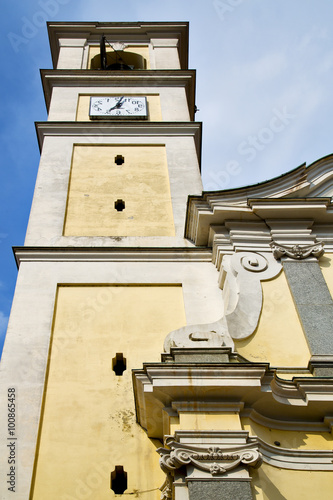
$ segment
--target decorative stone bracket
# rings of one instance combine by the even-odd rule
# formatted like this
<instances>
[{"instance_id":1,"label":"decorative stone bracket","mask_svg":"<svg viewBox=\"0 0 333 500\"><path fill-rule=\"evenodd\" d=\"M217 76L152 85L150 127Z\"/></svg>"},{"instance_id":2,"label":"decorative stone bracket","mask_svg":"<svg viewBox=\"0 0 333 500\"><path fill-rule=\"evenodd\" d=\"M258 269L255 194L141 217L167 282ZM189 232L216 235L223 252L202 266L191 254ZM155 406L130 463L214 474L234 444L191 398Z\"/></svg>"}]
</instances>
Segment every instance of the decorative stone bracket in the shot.
<instances>
[{"instance_id":1,"label":"decorative stone bracket","mask_svg":"<svg viewBox=\"0 0 333 500\"><path fill-rule=\"evenodd\" d=\"M248 337L253 333L257 326L262 306L262 294L261 281L269 280L278 275L282 268L281 264L276 261L271 253L238 252L230 256L224 256L222 263L222 273L223 295L226 306L225 316L230 336L234 339L244 339Z\"/></svg>"},{"instance_id":2,"label":"decorative stone bracket","mask_svg":"<svg viewBox=\"0 0 333 500\"><path fill-rule=\"evenodd\" d=\"M258 444L253 442L240 446L219 447L189 446L176 442L173 437L169 436L165 439L165 444L170 448L160 448L156 451L160 454L160 466L167 476L165 483L161 487L162 494L161 498L165 500L172 500L172 487L175 472L183 466L192 466L197 470L208 474L208 477L219 477L235 469L240 466L256 468L260 467L262 460L262 456L258 449Z\"/></svg>"},{"instance_id":3,"label":"decorative stone bracket","mask_svg":"<svg viewBox=\"0 0 333 500\"><path fill-rule=\"evenodd\" d=\"M223 288L223 296L225 304L225 312L221 319L213 323L187 326L172 332L166 337L164 345L165 352L170 352L171 347L216 347L225 346L233 348L233 339L243 339L249 337L254 331L257 326L262 306L262 298L261 281L271 279L279 273L282 267L280 263L275 260L272 253L268 252L257 253L251 252L238 252L232 255L225 255L222 262L221 281Z\"/></svg>"}]
</instances>

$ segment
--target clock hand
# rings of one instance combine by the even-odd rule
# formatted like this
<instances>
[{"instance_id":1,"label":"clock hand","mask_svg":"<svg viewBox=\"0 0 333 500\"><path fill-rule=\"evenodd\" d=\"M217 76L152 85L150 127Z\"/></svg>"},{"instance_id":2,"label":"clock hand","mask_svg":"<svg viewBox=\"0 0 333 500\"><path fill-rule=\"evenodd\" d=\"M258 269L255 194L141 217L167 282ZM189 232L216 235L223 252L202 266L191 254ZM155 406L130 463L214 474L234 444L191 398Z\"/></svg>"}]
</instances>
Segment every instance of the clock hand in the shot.
<instances>
[{"instance_id":1,"label":"clock hand","mask_svg":"<svg viewBox=\"0 0 333 500\"><path fill-rule=\"evenodd\" d=\"M120 108L121 107L123 103L122 101L124 98L124 96L122 96L116 104L107 111L109 111Z\"/></svg>"},{"instance_id":2,"label":"clock hand","mask_svg":"<svg viewBox=\"0 0 333 500\"><path fill-rule=\"evenodd\" d=\"M124 97L123 95L119 101L118 100L117 106L118 108L122 106Z\"/></svg>"}]
</instances>

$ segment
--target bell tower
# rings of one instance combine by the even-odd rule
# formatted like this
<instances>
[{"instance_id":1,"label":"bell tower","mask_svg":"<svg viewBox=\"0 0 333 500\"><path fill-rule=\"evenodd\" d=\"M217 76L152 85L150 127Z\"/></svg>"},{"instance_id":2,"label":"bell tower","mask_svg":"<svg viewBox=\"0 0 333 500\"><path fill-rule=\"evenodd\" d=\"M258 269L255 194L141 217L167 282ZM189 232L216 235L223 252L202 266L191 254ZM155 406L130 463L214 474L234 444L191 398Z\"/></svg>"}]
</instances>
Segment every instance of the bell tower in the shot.
<instances>
[{"instance_id":1,"label":"bell tower","mask_svg":"<svg viewBox=\"0 0 333 500\"><path fill-rule=\"evenodd\" d=\"M201 131L200 124L194 122L195 73L187 69L187 24L109 23L68 25L55 23L48 26L55 70L42 70L42 78L49 114L48 123L37 123L38 136L42 152L41 165L26 241L26 245L42 245L105 246L115 242L114 238L123 245L137 246L137 236L144 246L168 246L183 245L184 225L187 195L193 192L200 192L201 184L199 172ZM44 171L48 179L48 185L43 177Z\"/></svg>"},{"instance_id":2,"label":"bell tower","mask_svg":"<svg viewBox=\"0 0 333 500\"><path fill-rule=\"evenodd\" d=\"M190 323L204 322L213 305L221 307L220 291L211 285L216 272L211 264L210 251L200 249L184 237L187 197L202 191L200 175L201 124L195 121L195 72L188 69L188 23L59 23L47 24L54 69L41 71L49 121L36 123L41 158L25 243L14 250L19 270L17 285L1 366L1 397L5 406L11 399L11 422L7 425L7 415L1 415L2 477L7 475L8 481L1 498L23 500L70 500L88 498L106 500L124 492L157 500L165 477L159 466L156 451L163 443L157 439L150 439L136 420L131 371L148 361L160 361L163 342L169 332ZM13 462L9 464L7 451L9 443L13 449ZM202 297L210 299L203 305Z\"/></svg>"},{"instance_id":3,"label":"bell tower","mask_svg":"<svg viewBox=\"0 0 333 500\"><path fill-rule=\"evenodd\" d=\"M14 247L18 277L0 369L0 470L1 500L106 500L128 496L145 500L260 500L331 498L333 485L333 203L333 155L323 158L308 167L302 166L278 178L242 188L202 193L200 174L201 123L195 122L195 72L188 69L188 23L48 23L54 69L41 71L49 121L36 123L41 159L24 247Z\"/></svg>"}]
</instances>

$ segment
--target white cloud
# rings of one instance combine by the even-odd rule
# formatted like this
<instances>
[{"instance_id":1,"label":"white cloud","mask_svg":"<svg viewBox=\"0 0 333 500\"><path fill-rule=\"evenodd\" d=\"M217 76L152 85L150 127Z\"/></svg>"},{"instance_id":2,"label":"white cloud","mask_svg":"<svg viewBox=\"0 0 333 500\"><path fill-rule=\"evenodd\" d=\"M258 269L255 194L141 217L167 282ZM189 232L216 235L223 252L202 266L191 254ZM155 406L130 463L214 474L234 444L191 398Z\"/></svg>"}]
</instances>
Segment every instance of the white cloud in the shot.
<instances>
[{"instance_id":1,"label":"white cloud","mask_svg":"<svg viewBox=\"0 0 333 500\"><path fill-rule=\"evenodd\" d=\"M247 75L251 75L252 84L256 84L258 82L262 83L268 80L272 80L277 77L288 68L288 61L286 55L281 52L269 52L256 59L249 61L240 68L239 66L235 68L235 74L232 75L233 78L243 78ZM237 71L241 72L237 77Z\"/></svg>"},{"instance_id":2,"label":"white cloud","mask_svg":"<svg viewBox=\"0 0 333 500\"><path fill-rule=\"evenodd\" d=\"M311 29L302 36L297 46L297 49L302 52L307 51L311 48L313 47L316 42L324 40L326 44L326 42L329 38L327 29L317 26L313 26Z\"/></svg>"}]
</instances>

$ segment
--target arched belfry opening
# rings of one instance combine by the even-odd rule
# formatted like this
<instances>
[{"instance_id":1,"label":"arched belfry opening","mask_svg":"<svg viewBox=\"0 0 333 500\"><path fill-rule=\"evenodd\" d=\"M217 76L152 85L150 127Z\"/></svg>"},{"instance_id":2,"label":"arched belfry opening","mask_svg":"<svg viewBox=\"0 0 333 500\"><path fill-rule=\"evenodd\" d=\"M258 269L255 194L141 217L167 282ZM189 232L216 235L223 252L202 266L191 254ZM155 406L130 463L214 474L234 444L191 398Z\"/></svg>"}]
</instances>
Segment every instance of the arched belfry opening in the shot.
<instances>
[{"instance_id":1,"label":"arched belfry opening","mask_svg":"<svg viewBox=\"0 0 333 500\"><path fill-rule=\"evenodd\" d=\"M146 69L147 66L145 58L141 55L127 50L117 50L114 44L109 43L103 34L100 40L100 53L95 56L91 61L91 69L107 70L108 71L118 71L139 70Z\"/></svg>"}]
</instances>

